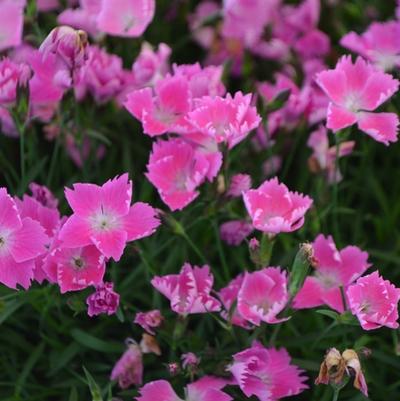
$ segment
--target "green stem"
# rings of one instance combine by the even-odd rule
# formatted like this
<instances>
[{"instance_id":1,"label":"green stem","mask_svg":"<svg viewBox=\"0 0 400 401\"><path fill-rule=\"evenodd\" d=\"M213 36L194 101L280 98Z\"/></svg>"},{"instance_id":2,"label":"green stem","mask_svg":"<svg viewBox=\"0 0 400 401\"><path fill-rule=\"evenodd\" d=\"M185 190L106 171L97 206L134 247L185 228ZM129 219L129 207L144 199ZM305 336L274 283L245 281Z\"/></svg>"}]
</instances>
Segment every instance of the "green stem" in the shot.
<instances>
[{"instance_id":1,"label":"green stem","mask_svg":"<svg viewBox=\"0 0 400 401\"><path fill-rule=\"evenodd\" d=\"M339 393L340 393L340 389L338 388L334 388L334 392L332 401L338 401Z\"/></svg>"},{"instance_id":2,"label":"green stem","mask_svg":"<svg viewBox=\"0 0 400 401\"><path fill-rule=\"evenodd\" d=\"M207 260L203 254L200 250L193 242L187 234L186 232L182 232L181 234L188 244L192 249L198 256L201 259L202 263L206 264L208 263Z\"/></svg>"}]
</instances>

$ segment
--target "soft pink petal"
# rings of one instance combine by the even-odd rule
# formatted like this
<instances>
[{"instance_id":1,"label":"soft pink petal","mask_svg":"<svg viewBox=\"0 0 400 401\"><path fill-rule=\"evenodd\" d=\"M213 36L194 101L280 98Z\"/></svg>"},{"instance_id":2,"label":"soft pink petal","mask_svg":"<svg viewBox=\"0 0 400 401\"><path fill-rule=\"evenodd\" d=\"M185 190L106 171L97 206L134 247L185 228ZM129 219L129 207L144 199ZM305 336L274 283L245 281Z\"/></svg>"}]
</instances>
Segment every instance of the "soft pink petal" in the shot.
<instances>
[{"instance_id":1,"label":"soft pink petal","mask_svg":"<svg viewBox=\"0 0 400 401\"><path fill-rule=\"evenodd\" d=\"M363 112L365 113L360 113L359 117L358 126L360 130L365 132L377 141L388 145L392 142L396 142L397 140L399 120L397 115L394 113L371 113Z\"/></svg>"},{"instance_id":2,"label":"soft pink petal","mask_svg":"<svg viewBox=\"0 0 400 401\"><path fill-rule=\"evenodd\" d=\"M108 181L101 187L101 204L108 212L111 211L117 215L124 215L128 214L130 207L132 195L132 182L130 181L127 172L119 177Z\"/></svg>"},{"instance_id":3,"label":"soft pink petal","mask_svg":"<svg viewBox=\"0 0 400 401\"><path fill-rule=\"evenodd\" d=\"M62 242L63 246L70 248L80 247L88 245L92 243L91 236L92 231L88 221L76 215L72 215L64 224L61 229L59 236L59 238Z\"/></svg>"},{"instance_id":4,"label":"soft pink petal","mask_svg":"<svg viewBox=\"0 0 400 401\"><path fill-rule=\"evenodd\" d=\"M127 238L127 232L123 230L115 230L111 229L109 230L99 230L91 232L91 240L98 249L102 252L104 256L108 258L112 258L116 261L119 261L123 253L126 244Z\"/></svg>"},{"instance_id":5,"label":"soft pink petal","mask_svg":"<svg viewBox=\"0 0 400 401\"><path fill-rule=\"evenodd\" d=\"M130 208L129 213L125 218L124 223L124 228L127 232L127 240L131 241L146 237L154 233L156 229L160 224L160 220L158 218L158 214L156 210L148 204L140 202L137 202Z\"/></svg>"},{"instance_id":6,"label":"soft pink petal","mask_svg":"<svg viewBox=\"0 0 400 401\"><path fill-rule=\"evenodd\" d=\"M171 385L167 381L163 380L159 380L148 383L140 389L140 396L135 398L138 401L181 401L174 391Z\"/></svg>"},{"instance_id":7,"label":"soft pink petal","mask_svg":"<svg viewBox=\"0 0 400 401\"><path fill-rule=\"evenodd\" d=\"M345 128L349 127L357 122L357 115L354 113L342 107L336 105L331 102L328 107L327 116L327 128L332 129L333 132L336 132Z\"/></svg>"},{"instance_id":8,"label":"soft pink petal","mask_svg":"<svg viewBox=\"0 0 400 401\"><path fill-rule=\"evenodd\" d=\"M70 206L75 213L80 216L85 217L101 209L102 191L101 187L97 185L93 184L83 183L85 184L79 183L73 185L73 189L65 188L65 196Z\"/></svg>"},{"instance_id":9,"label":"soft pink petal","mask_svg":"<svg viewBox=\"0 0 400 401\"><path fill-rule=\"evenodd\" d=\"M302 288L300 290L294 299L293 304L294 308L299 309L309 308L313 308L319 306L323 304L322 297L322 289L320 284L316 278L312 277L307 277Z\"/></svg>"},{"instance_id":10,"label":"soft pink petal","mask_svg":"<svg viewBox=\"0 0 400 401\"><path fill-rule=\"evenodd\" d=\"M30 287L32 278L34 277L34 271L35 265L34 260L30 260L25 262L19 263L15 262L11 255L2 255L0 258L0 282L9 287L15 289L18 284L26 289Z\"/></svg>"}]
</instances>

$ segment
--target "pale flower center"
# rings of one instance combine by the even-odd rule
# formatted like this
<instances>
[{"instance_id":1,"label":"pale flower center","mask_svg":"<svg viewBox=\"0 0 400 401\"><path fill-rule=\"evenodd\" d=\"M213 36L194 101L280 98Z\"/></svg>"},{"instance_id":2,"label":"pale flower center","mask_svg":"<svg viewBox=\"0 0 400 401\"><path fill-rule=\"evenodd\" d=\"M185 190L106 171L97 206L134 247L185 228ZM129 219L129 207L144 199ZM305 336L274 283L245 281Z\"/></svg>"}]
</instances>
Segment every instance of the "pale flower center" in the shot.
<instances>
[{"instance_id":1,"label":"pale flower center","mask_svg":"<svg viewBox=\"0 0 400 401\"><path fill-rule=\"evenodd\" d=\"M84 269L85 268L85 264L84 260L80 257L73 257L72 260L72 266L74 270L79 271Z\"/></svg>"},{"instance_id":2,"label":"pale flower center","mask_svg":"<svg viewBox=\"0 0 400 401\"><path fill-rule=\"evenodd\" d=\"M322 285L325 289L329 289L339 287L341 284L339 279L335 275L330 272L318 272L317 271L316 276L318 280Z\"/></svg>"},{"instance_id":3,"label":"pale flower center","mask_svg":"<svg viewBox=\"0 0 400 401\"><path fill-rule=\"evenodd\" d=\"M94 230L99 231L108 231L117 228L119 225L119 221L118 217L106 211L102 208L101 207L101 211L93 215L90 220L91 220L91 225Z\"/></svg>"},{"instance_id":4,"label":"pale flower center","mask_svg":"<svg viewBox=\"0 0 400 401\"><path fill-rule=\"evenodd\" d=\"M124 32L127 32L135 25L136 21L135 17L131 14L128 14L123 16L123 22Z\"/></svg>"},{"instance_id":5,"label":"pale flower center","mask_svg":"<svg viewBox=\"0 0 400 401\"><path fill-rule=\"evenodd\" d=\"M345 100L345 108L350 111L355 113L359 111L361 109L360 100L358 95L354 93L349 93L351 94L348 94Z\"/></svg>"}]
</instances>

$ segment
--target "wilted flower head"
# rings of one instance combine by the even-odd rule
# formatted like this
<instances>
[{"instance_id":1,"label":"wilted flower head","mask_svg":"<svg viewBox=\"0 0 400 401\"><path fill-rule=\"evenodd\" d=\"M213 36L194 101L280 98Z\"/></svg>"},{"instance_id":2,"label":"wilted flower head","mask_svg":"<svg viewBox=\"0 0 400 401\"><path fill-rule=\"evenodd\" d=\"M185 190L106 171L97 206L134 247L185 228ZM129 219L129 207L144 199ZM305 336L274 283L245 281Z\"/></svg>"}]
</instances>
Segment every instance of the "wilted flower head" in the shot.
<instances>
[{"instance_id":1,"label":"wilted flower head","mask_svg":"<svg viewBox=\"0 0 400 401\"><path fill-rule=\"evenodd\" d=\"M111 373L111 380L117 380L119 385L121 389L126 389L133 385L142 385L143 369L142 353L139 346L133 341L127 341L127 348L121 357L116 363Z\"/></svg>"},{"instance_id":2,"label":"wilted flower head","mask_svg":"<svg viewBox=\"0 0 400 401\"><path fill-rule=\"evenodd\" d=\"M291 360L289 355L285 349L266 348L257 342L253 342L252 347L233 355L233 362L228 369L233 375L244 394L248 397L255 396L261 401L276 401L284 397L298 394L308 387L304 382L308 379L303 375L303 371L296 366L291 364Z\"/></svg>"},{"instance_id":3,"label":"wilted flower head","mask_svg":"<svg viewBox=\"0 0 400 401\"><path fill-rule=\"evenodd\" d=\"M376 329L385 326L394 329L399 328L398 317L398 305L400 298L400 289L395 287L390 281L384 279L379 275L378 270L368 275L361 277L353 284L348 288L346 292L350 309L353 314L357 317L363 329L368 330Z\"/></svg>"},{"instance_id":4,"label":"wilted flower head","mask_svg":"<svg viewBox=\"0 0 400 401\"><path fill-rule=\"evenodd\" d=\"M101 8L97 18L98 28L102 31L114 36L129 37L137 37L141 36L154 17L155 9L155 0L113 0L112 2L105 0L101 1Z\"/></svg>"},{"instance_id":5,"label":"wilted flower head","mask_svg":"<svg viewBox=\"0 0 400 401\"><path fill-rule=\"evenodd\" d=\"M131 207L132 189L132 183L126 173L113 179L100 186L94 184L78 183L74 184L72 189L65 189L65 196L74 213L68 219L61 229L60 236L64 247L73 248L93 244L102 252L105 257L118 261L122 256L126 243L153 234L160 223L155 210L150 205L140 202L134 203Z\"/></svg>"},{"instance_id":6,"label":"wilted flower head","mask_svg":"<svg viewBox=\"0 0 400 401\"><path fill-rule=\"evenodd\" d=\"M356 352L351 349L347 349L341 354L336 348L332 348L327 351L325 358L320 367L319 375L315 381L316 384L326 384L333 383L340 386L343 382L345 374L350 377L354 377L354 387L361 391L367 398L368 394L368 390L362 370L359 358Z\"/></svg>"},{"instance_id":7,"label":"wilted flower head","mask_svg":"<svg viewBox=\"0 0 400 401\"><path fill-rule=\"evenodd\" d=\"M161 350L159 345L155 337L146 333L142 333L142 339L139 345L141 350L143 354L149 353L153 353L158 356L162 355L161 354Z\"/></svg>"},{"instance_id":8,"label":"wilted flower head","mask_svg":"<svg viewBox=\"0 0 400 401\"><path fill-rule=\"evenodd\" d=\"M365 32L361 36L354 32L349 32L341 39L340 44L344 47L355 52L365 58L384 71L389 71L396 67L400 66L400 22L396 21L389 21L387 22L373 22Z\"/></svg>"},{"instance_id":9,"label":"wilted flower head","mask_svg":"<svg viewBox=\"0 0 400 401\"><path fill-rule=\"evenodd\" d=\"M234 220L222 224L220 227L220 233L221 239L227 243L227 244L232 246L236 246L243 242L243 240L253 232L253 227L251 223L249 223L245 220Z\"/></svg>"},{"instance_id":10,"label":"wilted flower head","mask_svg":"<svg viewBox=\"0 0 400 401\"><path fill-rule=\"evenodd\" d=\"M138 312L135 317L134 322L135 323L139 325L146 331L151 335L155 335L153 328L155 328L159 327L162 323L164 319L164 318L161 313L157 308L156 310L152 310L147 312Z\"/></svg>"},{"instance_id":11,"label":"wilted flower head","mask_svg":"<svg viewBox=\"0 0 400 401\"><path fill-rule=\"evenodd\" d=\"M184 315L195 313L206 313L220 310L220 304L218 300L210 295L212 288L214 278L210 271L210 267L206 265L200 267L196 266L192 267L189 263L185 263L182 268L180 274L175 274L163 276L156 276L151 280L151 284L166 297L170 300L172 310L179 314Z\"/></svg>"},{"instance_id":12,"label":"wilted flower head","mask_svg":"<svg viewBox=\"0 0 400 401\"><path fill-rule=\"evenodd\" d=\"M44 54L44 60L48 54L53 54L57 57L58 67L69 71L72 77L74 72L84 65L86 58L87 34L83 31L74 29L68 26L60 26L53 29L42 43L39 49L39 51Z\"/></svg>"},{"instance_id":13,"label":"wilted flower head","mask_svg":"<svg viewBox=\"0 0 400 401\"><path fill-rule=\"evenodd\" d=\"M251 176L247 174L235 174L231 179L229 187L227 192L227 196L234 197L239 197L241 196L243 191L248 191L251 187Z\"/></svg>"},{"instance_id":14,"label":"wilted flower head","mask_svg":"<svg viewBox=\"0 0 400 401\"><path fill-rule=\"evenodd\" d=\"M310 308L326 304L339 312L344 312L344 307L340 287L346 288L366 271L369 266L368 259L368 254L355 246L348 246L338 251L332 237L319 234L312 244L314 265L315 269L313 275L307 277L302 288L294 299L294 307L299 309L306 308Z\"/></svg>"},{"instance_id":15,"label":"wilted flower head","mask_svg":"<svg viewBox=\"0 0 400 401\"><path fill-rule=\"evenodd\" d=\"M317 76L316 81L330 99L327 115L327 127L335 132L351 126L356 123L359 129L385 145L397 141L398 119L396 113L371 113L380 106L398 90L399 81L388 74L376 69L359 56L354 64L353 64L350 56L343 56L336 65L335 69L321 72Z\"/></svg>"},{"instance_id":16,"label":"wilted flower head","mask_svg":"<svg viewBox=\"0 0 400 401\"><path fill-rule=\"evenodd\" d=\"M246 271L243 282L238 293L237 301L237 308L240 315L246 320L258 326L263 322L272 324L281 322L287 320L287 318L278 318L277 316L285 307L288 301L287 281L286 272L274 267L269 267L258 271L249 273Z\"/></svg>"},{"instance_id":17,"label":"wilted flower head","mask_svg":"<svg viewBox=\"0 0 400 401\"><path fill-rule=\"evenodd\" d=\"M0 0L0 52L8 48L20 45L22 40L24 13L24 9L26 4L26 0Z\"/></svg>"},{"instance_id":18,"label":"wilted flower head","mask_svg":"<svg viewBox=\"0 0 400 401\"><path fill-rule=\"evenodd\" d=\"M304 224L304 215L311 206L313 202L310 197L294 192L289 191L287 187L283 184L278 182L276 177L263 183L259 188L250 190L243 193L243 199L248 212L252 220L254 228L267 233L273 234L277 234L281 232L290 232L298 229Z\"/></svg>"},{"instance_id":19,"label":"wilted flower head","mask_svg":"<svg viewBox=\"0 0 400 401\"><path fill-rule=\"evenodd\" d=\"M97 285L95 292L89 296L86 301L88 308L88 314L90 317L98 315L103 313L109 315L116 313L119 305L119 301L120 297L118 293L114 292L113 288L114 284L111 282L105 282L98 286Z\"/></svg>"}]
</instances>

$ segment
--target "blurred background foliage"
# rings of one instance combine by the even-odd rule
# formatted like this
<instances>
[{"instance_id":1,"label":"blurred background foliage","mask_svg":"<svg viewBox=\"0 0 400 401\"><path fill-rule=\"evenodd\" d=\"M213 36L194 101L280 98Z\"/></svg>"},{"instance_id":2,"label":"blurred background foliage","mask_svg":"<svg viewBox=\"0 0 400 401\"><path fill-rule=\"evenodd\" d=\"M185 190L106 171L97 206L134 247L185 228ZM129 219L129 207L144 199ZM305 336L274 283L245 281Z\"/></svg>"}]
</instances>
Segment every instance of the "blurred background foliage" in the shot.
<instances>
[{"instance_id":1,"label":"blurred background foliage","mask_svg":"<svg viewBox=\"0 0 400 401\"><path fill-rule=\"evenodd\" d=\"M110 383L109 376L114 363L125 349L124 340L129 337L139 340L142 330L131 322L137 311L160 308L166 317L166 323L157 336L163 352L162 356L144 355L144 382L168 376L166 363L178 360L183 352L193 351L202 357L201 373L226 374L224 368L234 353L249 346L255 337L268 344L286 347L296 363L308 371L310 389L292 400L327 401L332 400L332 390L327 386L314 386L313 382L327 348L370 348L372 352L370 357L362 361L370 391L370 400L400 400L400 361L399 332L385 328L370 332L348 325L332 325L332 319L313 310L296 312L274 335L275 325L264 325L252 333L236 327L230 332L221 328L211 315L189 316L186 329L181 328L182 323L170 309L167 301L151 287L149 281L152 276L178 272L184 261L194 264L209 263L215 276L215 290L225 286L228 280L245 269L252 269L247 246L229 247L219 240L218 226L234 216L246 216L241 199L227 205L217 201L216 183L202 186L202 196L183 211L173 215L199 250L201 255L169 224L165 224L151 237L128 246L121 263L108 263L106 278L113 281L117 292L121 293L121 307L118 315L88 318L84 302L91 289L61 296L56 286L34 284L29 291L11 291L2 285L0 292L0 399L4 401L86 401L92 399L88 383L97 382L105 401L113 396L128 401L138 393L135 389L120 391L115 383ZM309 172L307 162L311 152L306 143L310 130L304 123L291 132L279 132L273 151L283 156L283 165L277 176L291 189L310 194L316 205L307 216L305 226L299 232L278 235L271 264L289 268L301 242L313 240L318 233L332 234L339 248L354 243L369 252L372 265L380 270L384 277L400 286L400 202L399 143L386 147L354 129L346 135L357 142L355 153L339 162L345 179L337 186L328 186L322 177ZM19 141L0 135L0 183L15 194L22 195L31 181L48 185L61 200L61 209L64 214L70 213L63 197L63 188L75 182L102 182L127 170L134 183L134 200L146 201L166 211L156 192L143 175L152 141L142 133L141 125L124 110L110 103L97 107L90 98L77 105L70 93L63 101L56 122L62 127L73 127L78 143L86 133L92 141L106 145L106 156L99 162L92 154L79 170L66 155L59 138L52 142L47 141L39 123L33 125L26 136L26 177L22 181L19 175ZM172 63L191 63L202 60L204 53L191 38L185 18L199 1L157 0L157 15L142 38L154 45L162 41L172 46ZM395 1L367 0L339 1L335 7L324 4L320 28L331 36L333 47L328 61L332 66L343 51L337 43L341 36L350 30L363 31L373 19L384 20L393 17ZM231 152L229 174L250 173L255 187L265 179L261 165L270 155L269 151L256 152L248 138ZM243 76L239 79L226 76L227 90L253 90L255 81L271 79L276 69L275 64L249 55L246 60ZM139 52L141 41L106 37L101 44L110 52L120 55L128 69ZM32 42L38 45L56 23L56 14L47 13L27 18L26 29ZM340 400L361 401L366 398L349 385L340 393ZM189 378L179 375L169 380L178 389L183 389ZM400 111L400 94L393 98L391 108ZM229 389L235 400L247 400L241 392ZM85 376L84 366L90 374Z\"/></svg>"}]
</instances>

